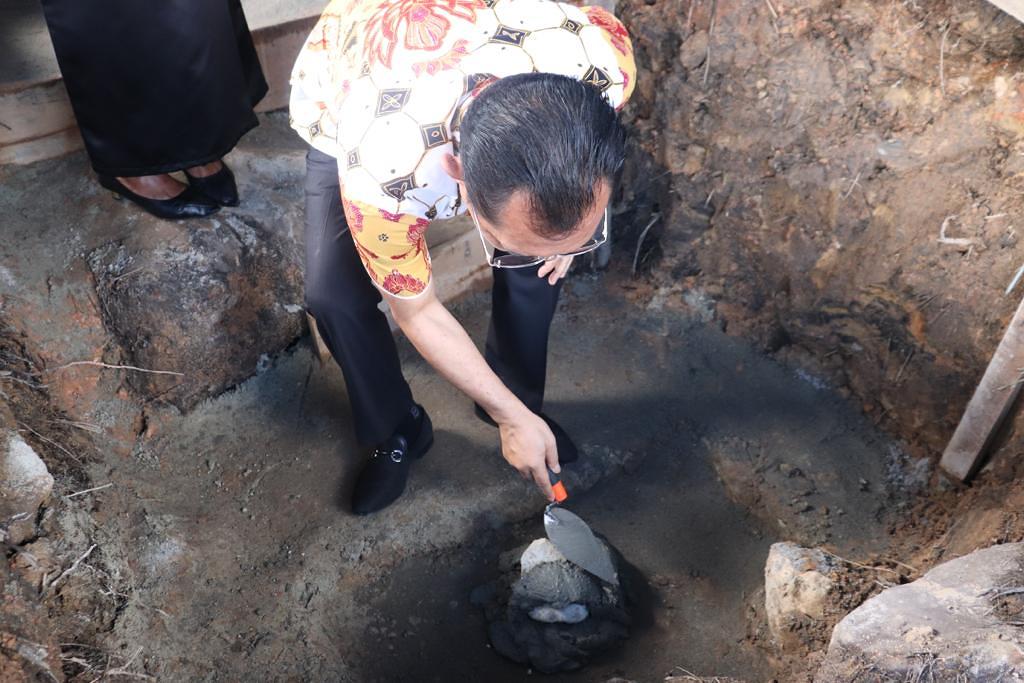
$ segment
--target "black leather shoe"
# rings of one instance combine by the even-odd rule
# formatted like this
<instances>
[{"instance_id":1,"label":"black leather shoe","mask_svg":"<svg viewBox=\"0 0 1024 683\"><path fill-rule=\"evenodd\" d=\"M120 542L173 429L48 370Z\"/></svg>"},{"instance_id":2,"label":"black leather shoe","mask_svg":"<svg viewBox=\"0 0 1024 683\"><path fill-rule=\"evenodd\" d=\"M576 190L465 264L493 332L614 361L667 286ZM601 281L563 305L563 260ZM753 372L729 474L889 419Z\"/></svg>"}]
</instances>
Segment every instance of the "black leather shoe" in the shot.
<instances>
[{"instance_id":1,"label":"black leather shoe","mask_svg":"<svg viewBox=\"0 0 1024 683\"><path fill-rule=\"evenodd\" d=\"M375 449L369 460L359 475L353 494L352 509L355 514L362 515L373 513L387 507L401 496L405 488L411 461L421 458L428 452L433 443L432 422L422 407L416 406L422 412L422 422L412 445L402 434L395 434Z\"/></svg>"},{"instance_id":2,"label":"black leather shoe","mask_svg":"<svg viewBox=\"0 0 1024 683\"><path fill-rule=\"evenodd\" d=\"M100 185L114 193L116 199L126 198L147 212L159 218L173 220L177 219L200 218L208 216L218 211L220 207L198 190L190 186L177 196L169 199L155 199L144 197L133 192L113 176L98 175Z\"/></svg>"},{"instance_id":3,"label":"black leather shoe","mask_svg":"<svg viewBox=\"0 0 1024 683\"><path fill-rule=\"evenodd\" d=\"M556 439L556 444L558 451L559 464L567 464L572 463L578 460L579 456L578 448L565 430L556 422L544 413L539 413L539 415L548 425ZM497 424L478 404L474 404L474 411L476 416L484 422L496 428Z\"/></svg>"},{"instance_id":4,"label":"black leather shoe","mask_svg":"<svg viewBox=\"0 0 1024 683\"><path fill-rule=\"evenodd\" d=\"M184 172L190 184L220 206L235 207L239 205L239 196L233 172L222 162L222 169L207 177L196 177Z\"/></svg>"}]
</instances>

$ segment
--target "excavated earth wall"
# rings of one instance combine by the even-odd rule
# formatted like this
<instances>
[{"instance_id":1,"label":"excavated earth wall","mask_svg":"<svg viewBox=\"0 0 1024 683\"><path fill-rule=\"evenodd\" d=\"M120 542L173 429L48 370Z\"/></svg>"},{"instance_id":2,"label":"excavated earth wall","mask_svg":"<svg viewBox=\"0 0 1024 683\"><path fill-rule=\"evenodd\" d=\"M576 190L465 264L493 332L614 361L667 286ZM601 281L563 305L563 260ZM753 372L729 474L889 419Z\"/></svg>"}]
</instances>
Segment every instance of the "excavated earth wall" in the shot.
<instances>
[{"instance_id":1,"label":"excavated earth wall","mask_svg":"<svg viewBox=\"0 0 1024 683\"><path fill-rule=\"evenodd\" d=\"M665 288L720 319L728 332L750 337L858 399L879 425L903 438L921 456L941 452L1022 294L1003 294L1024 259L1019 243L1024 175L1024 27L985 2L887 2L824 0L627 0L619 8L632 35L641 70L635 97L627 111L635 146L627 167L622 202L640 272L663 256L655 274ZM660 215L638 245L639 231Z\"/></svg>"}]
</instances>

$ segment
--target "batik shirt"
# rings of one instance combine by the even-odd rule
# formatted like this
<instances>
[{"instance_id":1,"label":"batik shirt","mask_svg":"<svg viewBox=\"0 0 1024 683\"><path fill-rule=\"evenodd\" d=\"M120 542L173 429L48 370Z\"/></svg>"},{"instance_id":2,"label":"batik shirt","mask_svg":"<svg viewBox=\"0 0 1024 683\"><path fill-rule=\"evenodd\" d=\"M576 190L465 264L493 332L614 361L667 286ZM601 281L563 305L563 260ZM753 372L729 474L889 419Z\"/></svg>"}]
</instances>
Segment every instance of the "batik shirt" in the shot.
<instances>
[{"instance_id":1,"label":"batik shirt","mask_svg":"<svg viewBox=\"0 0 1024 683\"><path fill-rule=\"evenodd\" d=\"M634 88L635 68L629 36L621 23L604 9L540 0L336 0L329 4L300 53L291 76L290 125L315 148L338 159L343 208L353 239L369 276L379 288L396 297L411 298L423 292L430 280L431 266L424 235L430 221L450 218L465 212L456 181L445 172L441 161L458 139L459 121L469 102L493 80L518 73L547 72L578 78L601 90L612 105L620 109Z\"/></svg>"}]
</instances>

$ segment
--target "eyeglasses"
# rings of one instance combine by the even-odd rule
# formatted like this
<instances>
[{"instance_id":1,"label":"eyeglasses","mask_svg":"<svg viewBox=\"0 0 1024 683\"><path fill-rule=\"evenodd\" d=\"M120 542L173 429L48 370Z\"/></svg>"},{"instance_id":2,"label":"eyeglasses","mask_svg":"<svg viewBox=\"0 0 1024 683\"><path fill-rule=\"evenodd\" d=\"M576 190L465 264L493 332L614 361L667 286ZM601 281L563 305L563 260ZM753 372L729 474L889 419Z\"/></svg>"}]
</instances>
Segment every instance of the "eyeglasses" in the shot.
<instances>
[{"instance_id":1,"label":"eyeglasses","mask_svg":"<svg viewBox=\"0 0 1024 683\"><path fill-rule=\"evenodd\" d=\"M560 257L574 257L594 251L607 241L610 218L610 208L606 207L597 230L592 238L578 249L562 254L555 254L547 257L533 256L505 252L507 253L496 254L497 249L487 241L475 212L469 210L480 237L489 265L496 268L523 268L537 265L554 260Z\"/></svg>"}]
</instances>

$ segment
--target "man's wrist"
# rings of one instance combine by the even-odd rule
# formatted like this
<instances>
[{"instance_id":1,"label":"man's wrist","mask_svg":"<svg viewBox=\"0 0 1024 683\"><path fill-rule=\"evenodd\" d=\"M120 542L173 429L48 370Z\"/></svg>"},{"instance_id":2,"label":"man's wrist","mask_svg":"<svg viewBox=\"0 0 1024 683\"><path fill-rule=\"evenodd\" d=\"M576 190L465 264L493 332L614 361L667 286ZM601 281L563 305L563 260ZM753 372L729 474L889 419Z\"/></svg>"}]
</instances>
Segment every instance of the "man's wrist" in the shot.
<instances>
[{"instance_id":1,"label":"man's wrist","mask_svg":"<svg viewBox=\"0 0 1024 683\"><path fill-rule=\"evenodd\" d=\"M520 420L524 412L529 412L525 405L513 394L509 392L508 397L499 400L490 405L483 405L484 408L494 421L500 425L507 424Z\"/></svg>"}]
</instances>

